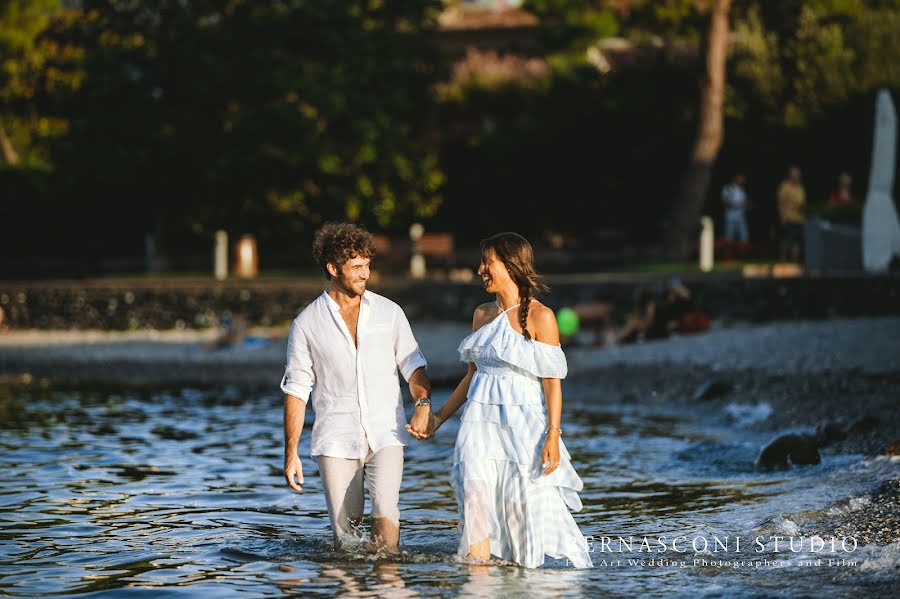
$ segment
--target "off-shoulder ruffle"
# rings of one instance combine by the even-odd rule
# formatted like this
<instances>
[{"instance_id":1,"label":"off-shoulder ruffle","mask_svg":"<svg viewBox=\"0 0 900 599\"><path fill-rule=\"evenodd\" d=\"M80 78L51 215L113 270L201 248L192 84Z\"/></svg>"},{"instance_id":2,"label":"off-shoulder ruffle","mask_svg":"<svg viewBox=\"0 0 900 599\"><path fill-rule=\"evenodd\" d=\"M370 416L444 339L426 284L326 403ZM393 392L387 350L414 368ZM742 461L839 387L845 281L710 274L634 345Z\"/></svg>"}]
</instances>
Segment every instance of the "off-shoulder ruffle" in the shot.
<instances>
[{"instance_id":1,"label":"off-shoulder ruffle","mask_svg":"<svg viewBox=\"0 0 900 599\"><path fill-rule=\"evenodd\" d=\"M565 378L567 374L567 363L565 355L561 347L533 340L529 341L520 333L514 330L505 314L501 314L492 321L465 337L458 347L461 362L502 362L537 377L544 378Z\"/></svg>"}]
</instances>

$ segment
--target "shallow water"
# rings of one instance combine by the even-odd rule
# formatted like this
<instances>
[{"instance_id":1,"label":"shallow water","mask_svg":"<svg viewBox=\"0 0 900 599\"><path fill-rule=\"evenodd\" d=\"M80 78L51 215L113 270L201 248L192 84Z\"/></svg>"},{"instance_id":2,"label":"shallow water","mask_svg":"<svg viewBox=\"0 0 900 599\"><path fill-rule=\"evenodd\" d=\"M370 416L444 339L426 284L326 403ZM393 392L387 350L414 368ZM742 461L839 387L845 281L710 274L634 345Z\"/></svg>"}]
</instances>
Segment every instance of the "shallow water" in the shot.
<instances>
[{"instance_id":1,"label":"shallow water","mask_svg":"<svg viewBox=\"0 0 900 599\"><path fill-rule=\"evenodd\" d=\"M899 548L857 547L855 551L811 552L808 537L801 551L774 550L771 536L803 536L803 520L822 515L836 500L861 494L879 479L900 473L900 464L885 460L867 461L858 455L825 457L822 464L777 472L757 472L752 461L768 439L746 429L748 421L766 416L766 405L733 406L717 415L640 402L622 405L585 390L565 401L565 442L584 481L583 510L574 517L590 540L595 568L577 571L554 559L537 571L497 562L477 567L456 558L456 505L448 479L457 421L448 422L433 441L407 447L401 502L402 552L397 558L368 554L360 548L334 552L316 465L309 457L309 426L300 441L306 482L304 494L294 494L283 481L282 399L269 389L42 389L36 386L0 389L0 589L11 596L75 595L232 596L294 594L304 596L595 596L599 593L714 596L729 594L792 596L826 592L832 596L850 596L862 591L881 594L896 588ZM634 538L632 549L621 546L617 537ZM730 550L713 552L715 536ZM666 551L658 553L657 537L667 538ZM671 545L672 537L686 538L676 552ZM751 544L756 536L763 537L763 551ZM434 403L441 404L448 392L437 392ZM735 537L742 537L742 551L735 551ZM640 550L646 536L653 551ZM741 565L740 559L770 562ZM828 565L827 559L856 561ZM820 556L820 565L804 562Z\"/></svg>"}]
</instances>

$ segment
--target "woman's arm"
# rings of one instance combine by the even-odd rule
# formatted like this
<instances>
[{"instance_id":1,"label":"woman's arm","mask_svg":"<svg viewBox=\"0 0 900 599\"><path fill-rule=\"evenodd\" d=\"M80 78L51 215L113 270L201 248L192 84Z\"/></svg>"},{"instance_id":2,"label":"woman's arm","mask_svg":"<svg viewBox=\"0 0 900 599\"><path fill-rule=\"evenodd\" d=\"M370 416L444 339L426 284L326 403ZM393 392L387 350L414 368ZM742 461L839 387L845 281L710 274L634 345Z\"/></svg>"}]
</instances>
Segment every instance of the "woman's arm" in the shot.
<instances>
[{"instance_id":1,"label":"woman's arm","mask_svg":"<svg viewBox=\"0 0 900 599\"><path fill-rule=\"evenodd\" d=\"M544 474L548 475L555 471L559 463L559 439L561 432L561 408L562 404L561 381L557 378L543 378L542 382L544 389L548 413L548 430L542 454L542 466L545 467Z\"/></svg>"},{"instance_id":2,"label":"woman's arm","mask_svg":"<svg viewBox=\"0 0 900 599\"><path fill-rule=\"evenodd\" d=\"M542 465L545 469L543 475L548 475L557 469L560 457L559 446L559 439L561 432L561 413L562 401L561 382L559 378L542 378L542 382L548 414L548 429L544 446L542 450ZM543 306L534 314L535 326L535 340L552 345L559 345L559 331L555 315L551 309Z\"/></svg>"},{"instance_id":3,"label":"woman's arm","mask_svg":"<svg viewBox=\"0 0 900 599\"><path fill-rule=\"evenodd\" d=\"M466 400L469 387L473 376L477 369L474 363L469 362L466 374L451 394L449 398L434 415L434 432L449 418L453 415Z\"/></svg>"},{"instance_id":4,"label":"woman's arm","mask_svg":"<svg viewBox=\"0 0 900 599\"><path fill-rule=\"evenodd\" d=\"M453 415L466 400L469 387L472 379L477 369L474 363L470 362L466 373L448 399L434 415L434 425L431 431L424 438L430 438L434 436L434 432L449 418ZM490 308L493 304L485 304L477 308L473 314L472 331L476 331L488 321L488 316Z\"/></svg>"}]
</instances>

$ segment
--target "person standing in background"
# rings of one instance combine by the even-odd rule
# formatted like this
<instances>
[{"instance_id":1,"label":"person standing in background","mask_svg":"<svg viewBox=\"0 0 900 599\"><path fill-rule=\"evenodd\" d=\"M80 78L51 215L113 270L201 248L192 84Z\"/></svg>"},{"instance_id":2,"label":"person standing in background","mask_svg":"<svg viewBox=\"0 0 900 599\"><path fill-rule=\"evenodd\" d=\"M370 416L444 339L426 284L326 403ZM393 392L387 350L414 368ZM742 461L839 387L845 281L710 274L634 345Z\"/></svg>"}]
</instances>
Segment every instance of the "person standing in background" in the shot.
<instances>
[{"instance_id":1,"label":"person standing in background","mask_svg":"<svg viewBox=\"0 0 900 599\"><path fill-rule=\"evenodd\" d=\"M749 242L749 234L746 216L746 212L748 205L746 192L744 188L745 177L743 173L737 172L731 182L723 187L721 196L724 207L724 237L729 241Z\"/></svg>"},{"instance_id":2,"label":"person standing in background","mask_svg":"<svg viewBox=\"0 0 900 599\"><path fill-rule=\"evenodd\" d=\"M844 172L839 176L836 187L829 197L828 204L829 207L834 207L855 204L855 199L852 193L851 188L852 179L849 173Z\"/></svg>"},{"instance_id":3,"label":"person standing in background","mask_svg":"<svg viewBox=\"0 0 900 599\"><path fill-rule=\"evenodd\" d=\"M800 247L803 240L803 225L805 221L804 211L806 196L799 167L793 165L789 168L787 178L779 185L776 196L777 205L781 229L780 259L785 260L799 261L800 255Z\"/></svg>"}]
</instances>

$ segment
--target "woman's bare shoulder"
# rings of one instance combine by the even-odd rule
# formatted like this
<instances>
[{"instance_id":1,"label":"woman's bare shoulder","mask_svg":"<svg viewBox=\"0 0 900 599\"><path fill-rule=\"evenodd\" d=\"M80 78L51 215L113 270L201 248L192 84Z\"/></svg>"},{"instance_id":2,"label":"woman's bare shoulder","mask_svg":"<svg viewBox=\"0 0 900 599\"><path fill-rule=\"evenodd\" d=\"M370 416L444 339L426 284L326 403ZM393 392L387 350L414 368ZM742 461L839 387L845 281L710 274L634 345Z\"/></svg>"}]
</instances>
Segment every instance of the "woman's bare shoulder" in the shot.
<instances>
[{"instance_id":1,"label":"woman's bare shoulder","mask_svg":"<svg viewBox=\"0 0 900 599\"><path fill-rule=\"evenodd\" d=\"M473 315L472 330L474 331L491 321L499 310L495 302L488 302L478 306L475 310Z\"/></svg>"},{"instance_id":2,"label":"woman's bare shoulder","mask_svg":"<svg viewBox=\"0 0 900 599\"><path fill-rule=\"evenodd\" d=\"M551 343L558 343L559 334L556 316L552 309L536 300L532 300L531 304L529 308L528 320L535 333L535 338L539 340Z\"/></svg>"}]
</instances>

